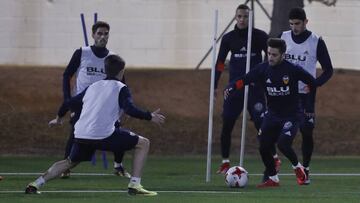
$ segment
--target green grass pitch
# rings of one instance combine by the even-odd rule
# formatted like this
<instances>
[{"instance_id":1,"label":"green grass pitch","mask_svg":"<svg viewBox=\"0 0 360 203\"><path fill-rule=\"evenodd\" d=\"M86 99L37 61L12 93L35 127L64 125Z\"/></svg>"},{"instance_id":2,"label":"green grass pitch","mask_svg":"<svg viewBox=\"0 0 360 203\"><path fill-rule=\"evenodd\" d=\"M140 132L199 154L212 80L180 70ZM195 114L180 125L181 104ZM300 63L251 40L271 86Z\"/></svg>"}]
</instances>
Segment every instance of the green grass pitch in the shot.
<instances>
[{"instance_id":1,"label":"green grass pitch","mask_svg":"<svg viewBox=\"0 0 360 203\"><path fill-rule=\"evenodd\" d=\"M126 194L127 179L112 175L112 169L110 161L113 157L108 157L110 169L102 169L102 164L98 157L97 166L93 166L88 162L84 162L74 169L72 177L66 180L58 179L49 182L40 189L42 195L25 195L23 191L27 184L35 179L37 175L28 173L39 173L45 171L58 158L32 157L0 157L0 173L4 178L0 183L0 202L47 203L59 202L64 203L123 202L158 202L181 203L194 202L199 203L204 202L208 203L247 202L271 203L288 202L294 203L305 202L335 203L342 202L360 202L360 157L315 157L312 162L311 172L313 173L311 185L307 186L298 186L288 161L282 156L283 163L280 174L280 188L257 189L256 184L260 183L263 166L259 157L249 157L245 159L244 166L250 174L248 186L242 189L226 188L223 176L214 174L220 161L219 156L212 159L211 183L205 183L206 163L206 157L194 156L165 157L155 156L150 156L145 167L142 183L146 189L158 191L159 195L154 197L131 197ZM130 154L124 162L127 167L131 169Z\"/></svg>"}]
</instances>

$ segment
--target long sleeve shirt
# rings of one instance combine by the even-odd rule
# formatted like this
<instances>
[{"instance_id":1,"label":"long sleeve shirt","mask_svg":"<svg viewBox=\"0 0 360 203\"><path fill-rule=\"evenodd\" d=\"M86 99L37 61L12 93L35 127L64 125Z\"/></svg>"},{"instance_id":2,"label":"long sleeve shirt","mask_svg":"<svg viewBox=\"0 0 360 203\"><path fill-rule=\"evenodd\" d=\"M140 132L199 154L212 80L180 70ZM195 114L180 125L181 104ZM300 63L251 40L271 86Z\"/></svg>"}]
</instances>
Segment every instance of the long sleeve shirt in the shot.
<instances>
[{"instance_id":1,"label":"long sleeve shirt","mask_svg":"<svg viewBox=\"0 0 360 203\"><path fill-rule=\"evenodd\" d=\"M246 75L239 78L233 83L231 85L238 89L242 89L243 85L249 84L255 82L259 84L264 87L267 100L267 110L280 116L287 117L296 116L299 110L299 104L298 81L301 81L305 83L310 85L312 91L318 86L318 82L314 78L313 76L300 67L293 64L285 60L283 60L280 64L273 66L269 66L268 62L262 63L257 66L253 69Z\"/></svg>"},{"instance_id":2,"label":"long sleeve shirt","mask_svg":"<svg viewBox=\"0 0 360 203\"><path fill-rule=\"evenodd\" d=\"M239 29L236 25L233 30L224 35L222 38L218 55L217 60L215 74L215 89L217 88L219 80L224 69L225 65L225 61L227 56L230 51L231 53L229 65L229 83L233 82L237 78L245 74L246 72L247 39L248 29ZM262 52L267 53L267 43L268 35L264 31L254 28L252 32L251 55L251 60L250 69L254 67L257 64L261 63L263 60Z\"/></svg>"}]
</instances>

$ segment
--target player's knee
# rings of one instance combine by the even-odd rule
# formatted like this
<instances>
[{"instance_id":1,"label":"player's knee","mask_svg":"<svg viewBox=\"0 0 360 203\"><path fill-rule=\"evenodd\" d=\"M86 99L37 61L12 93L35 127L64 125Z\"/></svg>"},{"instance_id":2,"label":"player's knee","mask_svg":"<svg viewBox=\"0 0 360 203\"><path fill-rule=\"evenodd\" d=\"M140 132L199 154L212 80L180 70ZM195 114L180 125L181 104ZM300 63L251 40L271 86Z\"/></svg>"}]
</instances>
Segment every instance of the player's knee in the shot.
<instances>
[{"instance_id":1,"label":"player's knee","mask_svg":"<svg viewBox=\"0 0 360 203\"><path fill-rule=\"evenodd\" d=\"M278 149L282 152L284 152L288 151L291 147L291 143L285 140L279 140L277 144Z\"/></svg>"},{"instance_id":2,"label":"player's knee","mask_svg":"<svg viewBox=\"0 0 360 203\"><path fill-rule=\"evenodd\" d=\"M148 149L150 146L150 140L147 138L140 136L139 135L139 139L138 144L140 147Z\"/></svg>"},{"instance_id":3,"label":"player's knee","mask_svg":"<svg viewBox=\"0 0 360 203\"><path fill-rule=\"evenodd\" d=\"M301 122L300 130L308 131L312 131L314 129L315 125L315 118L313 117L305 117L302 123Z\"/></svg>"},{"instance_id":4,"label":"player's knee","mask_svg":"<svg viewBox=\"0 0 360 203\"><path fill-rule=\"evenodd\" d=\"M272 147L271 146L271 145L265 142L261 142L260 140L260 144L259 149L260 153L266 153L270 152Z\"/></svg>"},{"instance_id":5,"label":"player's knee","mask_svg":"<svg viewBox=\"0 0 360 203\"><path fill-rule=\"evenodd\" d=\"M312 123L306 122L300 127L300 131L303 137L312 137L312 135L314 128L314 124Z\"/></svg>"}]
</instances>

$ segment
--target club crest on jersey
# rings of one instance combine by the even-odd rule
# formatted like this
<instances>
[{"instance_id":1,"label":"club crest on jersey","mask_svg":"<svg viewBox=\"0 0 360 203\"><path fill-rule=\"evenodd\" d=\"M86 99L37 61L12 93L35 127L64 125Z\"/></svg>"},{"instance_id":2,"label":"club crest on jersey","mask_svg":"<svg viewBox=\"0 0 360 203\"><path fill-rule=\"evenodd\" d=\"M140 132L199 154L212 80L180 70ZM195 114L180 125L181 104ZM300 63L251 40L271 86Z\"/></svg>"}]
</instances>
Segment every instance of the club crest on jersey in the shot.
<instances>
[{"instance_id":1,"label":"club crest on jersey","mask_svg":"<svg viewBox=\"0 0 360 203\"><path fill-rule=\"evenodd\" d=\"M282 79L283 79L283 82L286 86L289 82L289 76L285 75L284 75Z\"/></svg>"}]
</instances>

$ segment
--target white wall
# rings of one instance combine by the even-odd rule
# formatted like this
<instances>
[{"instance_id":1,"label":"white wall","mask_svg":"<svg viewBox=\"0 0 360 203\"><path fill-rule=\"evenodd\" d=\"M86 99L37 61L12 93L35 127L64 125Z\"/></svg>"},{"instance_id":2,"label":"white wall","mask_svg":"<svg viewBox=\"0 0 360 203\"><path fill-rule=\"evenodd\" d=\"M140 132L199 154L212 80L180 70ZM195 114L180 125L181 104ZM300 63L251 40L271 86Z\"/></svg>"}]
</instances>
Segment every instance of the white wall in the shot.
<instances>
[{"instance_id":1,"label":"white wall","mask_svg":"<svg viewBox=\"0 0 360 203\"><path fill-rule=\"evenodd\" d=\"M84 13L89 35L91 25L93 21L93 14L97 11L99 20L106 20L111 26L109 48L124 57L128 65L134 67L194 68L212 44L214 10L219 9L219 34L231 20L239 1L236 0L99 0L0 0L0 64L66 66L74 50L84 44L80 18L80 13ZM360 8L360 0L338 0L337 7L327 7L319 3L307 4L305 8L309 18L309 29L323 36L327 44L335 67L343 68L360 69L360 50L360 25L360 16L357 12ZM270 23L256 3L255 5L255 25L268 32L270 28ZM271 14L272 0L262 0L263 4ZM211 66L210 56L204 63L203 68ZM89 41L93 42L90 34Z\"/></svg>"}]
</instances>

